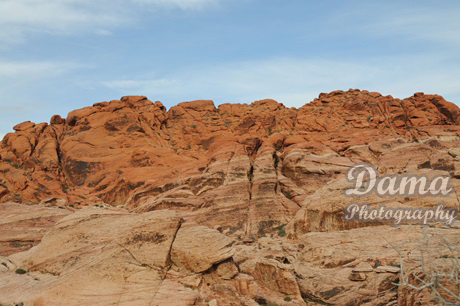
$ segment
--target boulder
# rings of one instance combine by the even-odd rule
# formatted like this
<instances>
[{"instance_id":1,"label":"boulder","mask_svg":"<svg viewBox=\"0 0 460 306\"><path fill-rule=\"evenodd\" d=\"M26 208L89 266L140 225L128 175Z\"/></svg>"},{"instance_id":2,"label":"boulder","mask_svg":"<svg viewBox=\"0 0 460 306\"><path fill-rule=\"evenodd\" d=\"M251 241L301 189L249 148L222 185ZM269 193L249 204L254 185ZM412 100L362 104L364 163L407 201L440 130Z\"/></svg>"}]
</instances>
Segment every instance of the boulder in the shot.
<instances>
[{"instance_id":1,"label":"boulder","mask_svg":"<svg viewBox=\"0 0 460 306\"><path fill-rule=\"evenodd\" d=\"M64 119L59 115L53 115L50 120L50 124L52 125L57 124L63 124L65 123L65 119Z\"/></svg>"},{"instance_id":2,"label":"boulder","mask_svg":"<svg viewBox=\"0 0 460 306\"><path fill-rule=\"evenodd\" d=\"M205 271L209 269L215 264L220 263L232 257L234 253L233 244L233 240L217 231L203 226L185 224L185 225L181 227L176 236L171 251L171 260L176 265L196 273Z\"/></svg>"},{"instance_id":3,"label":"boulder","mask_svg":"<svg viewBox=\"0 0 460 306\"><path fill-rule=\"evenodd\" d=\"M367 262L362 262L355 266L352 271L355 272L359 273L362 272L373 272L374 270L372 266Z\"/></svg>"}]
</instances>

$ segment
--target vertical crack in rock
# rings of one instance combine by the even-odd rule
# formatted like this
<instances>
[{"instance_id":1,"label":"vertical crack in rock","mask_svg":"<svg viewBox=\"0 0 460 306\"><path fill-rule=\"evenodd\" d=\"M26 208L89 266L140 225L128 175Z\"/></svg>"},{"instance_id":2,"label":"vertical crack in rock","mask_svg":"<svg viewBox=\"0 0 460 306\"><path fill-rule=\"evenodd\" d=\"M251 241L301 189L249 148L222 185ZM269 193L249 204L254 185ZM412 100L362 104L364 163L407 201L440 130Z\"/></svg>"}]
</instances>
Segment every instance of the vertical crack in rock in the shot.
<instances>
[{"instance_id":1,"label":"vertical crack in rock","mask_svg":"<svg viewBox=\"0 0 460 306\"><path fill-rule=\"evenodd\" d=\"M263 142L258 138L249 138L244 143L246 152L249 158L250 162L250 167L247 174L248 182L248 191L249 195L248 204L248 212L246 228L246 236L249 237L252 232L252 224L255 219L254 214L255 213L253 205L253 191L254 175L255 167L254 165L257 158L257 154Z\"/></svg>"},{"instance_id":2,"label":"vertical crack in rock","mask_svg":"<svg viewBox=\"0 0 460 306\"><path fill-rule=\"evenodd\" d=\"M274 187L274 192L276 196L278 193L279 180L278 173L279 157L278 159L277 153L278 152L274 151L272 156L273 160L273 164L275 172L276 178L275 186Z\"/></svg>"},{"instance_id":3,"label":"vertical crack in rock","mask_svg":"<svg viewBox=\"0 0 460 306\"><path fill-rule=\"evenodd\" d=\"M59 137L54 129L53 128L55 138L56 140L56 153L58 161L58 171L62 172L62 157L61 146L60 135Z\"/></svg>"},{"instance_id":4,"label":"vertical crack in rock","mask_svg":"<svg viewBox=\"0 0 460 306\"><path fill-rule=\"evenodd\" d=\"M35 152L36 148L38 144L39 140L38 140L40 136L42 133L43 132L39 132L37 136L34 139L33 144L29 139L29 143L31 147L31 152L30 150L29 158L31 158Z\"/></svg>"},{"instance_id":5,"label":"vertical crack in rock","mask_svg":"<svg viewBox=\"0 0 460 306\"><path fill-rule=\"evenodd\" d=\"M274 151L272 155L273 161L273 165L276 177L275 191L275 195L277 192L277 187L279 184L279 172L278 174L280 158L278 156L278 152L283 149L285 141L285 138L284 138L280 141L279 141L273 145L274 149Z\"/></svg>"},{"instance_id":6,"label":"vertical crack in rock","mask_svg":"<svg viewBox=\"0 0 460 306\"><path fill-rule=\"evenodd\" d=\"M171 242L168 252L166 262L166 269L165 277L168 270L169 270L172 264L171 257L172 248L178 233L184 221L184 219L182 218L180 218Z\"/></svg>"},{"instance_id":7,"label":"vertical crack in rock","mask_svg":"<svg viewBox=\"0 0 460 306\"><path fill-rule=\"evenodd\" d=\"M248 204L248 216L246 230L246 236L248 236L249 237L252 231L252 222L253 218L254 210L252 206L252 191L253 187L254 169L254 162L250 161L250 167L247 174L248 180L248 191L249 195Z\"/></svg>"},{"instance_id":8,"label":"vertical crack in rock","mask_svg":"<svg viewBox=\"0 0 460 306\"><path fill-rule=\"evenodd\" d=\"M278 171L279 159L277 155L277 151L274 151L273 155L272 155L274 163L274 168L277 179L278 177Z\"/></svg>"},{"instance_id":9,"label":"vertical crack in rock","mask_svg":"<svg viewBox=\"0 0 460 306\"><path fill-rule=\"evenodd\" d=\"M70 201L69 195L67 194L66 189L68 189L68 187L65 172L63 169L63 160L61 146L61 141L65 134L58 135L57 131L53 128L54 135L56 143L56 153L58 161L58 163L56 173L57 177L61 184L61 187L66 195L67 201Z\"/></svg>"},{"instance_id":10,"label":"vertical crack in rock","mask_svg":"<svg viewBox=\"0 0 460 306\"><path fill-rule=\"evenodd\" d=\"M248 171L247 178L248 176L249 188L248 187L249 194L249 198L251 201L252 197L253 180L254 174L254 163L252 162L250 162L250 169Z\"/></svg>"},{"instance_id":11,"label":"vertical crack in rock","mask_svg":"<svg viewBox=\"0 0 460 306\"><path fill-rule=\"evenodd\" d=\"M157 294L160 289L162 284L166 278L169 271L172 265L171 254L174 243L178 233L181 227L184 222L184 218L180 218L173 236L168 252L166 259L166 264L164 268L162 278L161 276L161 281L158 287L149 303L149 305L153 305L152 304L155 300L155 298Z\"/></svg>"}]
</instances>

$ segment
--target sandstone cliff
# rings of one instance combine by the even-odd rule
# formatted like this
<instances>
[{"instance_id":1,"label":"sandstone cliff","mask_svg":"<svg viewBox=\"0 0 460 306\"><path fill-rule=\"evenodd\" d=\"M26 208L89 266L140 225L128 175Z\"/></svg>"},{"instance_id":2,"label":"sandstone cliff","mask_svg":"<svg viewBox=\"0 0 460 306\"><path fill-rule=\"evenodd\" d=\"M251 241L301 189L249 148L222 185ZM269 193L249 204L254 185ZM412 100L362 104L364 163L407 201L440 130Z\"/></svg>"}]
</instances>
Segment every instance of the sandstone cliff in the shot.
<instances>
[{"instance_id":1,"label":"sandstone cliff","mask_svg":"<svg viewBox=\"0 0 460 306\"><path fill-rule=\"evenodd\" d=\"M25 122L14 126L15 133L6 134L0 146L0 201L42 205L22 206L29 212L25 216L17 204L3 204L0 214L11 218L1 226L0 255L16 254L5 260L5 266L11 266L4 275L11 293L7 301L41 301L45 305L76 299L82 305L97 297L104 304L145 304L162 305L174 295L177 305L217 303L221 305L294 304L372 304L429 301L430 295L400 290L392 283L399 278L391 268L378 272L373 269L395 265L399 258L385 240L374 237L392 237L393 244L402 243L405 237L416 241L421 229L408 225L401 230L378 224L346 223L342 221L343 207L351 201L343 196L346 168L358 162L372 162L380 173L451 174L455 188L460 184L460 109L454 104L446 101L440 96L420 93L403 100L366 91L351 90L320 94L318 98L298 109L287 107L273 100L257 101L251 104L223 104L216 107L212 101L184 102L168 110L159 102L152 103L146 97L130 96L70 112L65 119L55 114L48 123ZM440 199L404 197L384 198L371 195L362 200L374 205L384 204L418 207L434 207ZM437 227L434 233L446 235L456 244L460 243L459 231L457 226L445 232ZM456 192L443 200L449 208L460 208ZM30 235L20 235L10 227L34 228ZM14 267L20 267L33 273L27 276L13 275ZM369 271L352 271L362 262L372 266ZM20 292L10 288L29 288L27 296ZM36 214L38 224L31 224L30 214ZM416 243L403 244L407 250L416 247Z\"/></svg>"},{"instance_id":2,"label":"sandstone cliff","mask_svg":"<svg viewBox=\"0 0 460 306\"><path fill-rule=\"evenodd\" d=\"M402 100L372 92L352 90L324 94L299 109L289 108L272 100L257 101L251 104L224 104L216 108L212 101L197 101L181 103L168 110L159 102L152 103L144 97L124 97L119 101L97 103L92 106L70 112L65 120L58 115L51 117L50 124L26 122L16 125L15 132L6 135L0 147L0 201L35 203L51 198L62 198L76 208L90 204L118 206L123 205L138 212L162 209L170 209L193 212L193 218L199 222L222 226L233 232L239 230L249 235L262 235L274 228L291 220L308 197L322 197L319 189L332 180L341 177L347 167L359 161L372 162L383 172L421 171L431 169L454 173L459 165L456 159L447 153L448 149L457 145L460 120L459 108L439 96L417 93L412 97ZM313 200L324 209L329 204Z\"/></svg>"}]
</instances>

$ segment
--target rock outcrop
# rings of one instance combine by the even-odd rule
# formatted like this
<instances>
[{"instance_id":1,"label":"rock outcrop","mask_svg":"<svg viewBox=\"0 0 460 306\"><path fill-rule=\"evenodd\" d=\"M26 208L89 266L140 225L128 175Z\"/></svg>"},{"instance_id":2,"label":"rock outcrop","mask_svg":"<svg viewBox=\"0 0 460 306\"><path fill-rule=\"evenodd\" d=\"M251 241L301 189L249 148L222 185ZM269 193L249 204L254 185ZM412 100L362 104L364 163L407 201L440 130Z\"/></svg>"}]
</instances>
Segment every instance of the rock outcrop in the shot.
<instances>
[{"instance_id":1,"label":"rock outcrop","mask_svg":"<svg viewBox=\"0 0 460 306\"><path fill-rule=\"evenodd\" d=\"M29 249L39 243L47 231L54 226L57 221L72 213L71 211L64 209L44 207L40 205L31 205L26 207L12 203L4 203L0 205L0 256L6 256Z\"/></svg>"},{"instance_id":2,"label":"rock outcrop","mask_svg":"<svg viewBox=\"0 0 460 306\"><path fill-rule=\"evenodd\" d=\"M0 236L0 257L0 285L0 304L22 303L39 305L68 304L74 300L76 305L91 304L96 300L102 305L124 304L143 305L303 305L413 304L433 302L429 289L418 292L394 285L401 279L401 257L415 284L421 268L418 259L408 255L423 233L419 226L410 224L395 229L388 224L347 222L342 221L344 207L353 200L342 193L346 187L345 173L351 165L361 162L372 163L381 174L451 175L454 188L460 185L460 112L458 107L439 96L420 93L403 100L368 91L351 90L325 93L299 109L289 108L273 100L257 101L251 104L222 104L217 107L207 100L180 103L168 110L159 102L152 102L141 96L130 96L70 112L65 119L55 114L48 123L25 122L14 126L15 132L6 135L0 145L0 203ZM371 194L359 200L372 206L433 207L442 200L449 208L460 208L458 197L455 192L444 198L422 197L381 197ZM434 224L431 235L447 237L456 247L460 242L458 226L446 229Z\"/></svg>"},{"instance_id":3,"label":"rock outcrop","mask_svg":"<svg viewBox=\"0 0 460 306\"><path fill-rule=\"evenodd\" d=\"M412 97L402 100L366 91L350 90L325 93L299 109L289 108L273 100L257 101L251 104L223 104L216 108L212 101L197 101L181 103L168 111L160 102L153 103L145 97L133 96L114 101L97 103L92 106L73 111L64 119L55 114L49 124L26 122L14 126L15 132L6 135L0 147L0 201L35 203L51 198L61 198L77 208L83 205L122 205L138 212L169 209L192 212L195 222L248 237L275 233L277 227L288 223L306 202L312 201L311 196L328 183L343 174L347 167L359 161L378 163L379 171L407 171L415 169L433 169L459 175L460 164L448 149L459 145L460 120L458 107L439 96L417 93Z\"/></svg>"},{"instance_id":4,"label":"rock outcrop","mask_svg":"<svg viewBox=\"0 0 460 306\"><path fill-rule=\"evenodd\" d=\"M264 237L250 243L234 240L212 229L185 221L181 212L164 210L137 214L111 211L99 208L85 208L61 219L48 231L39 244L27 251L0 258L0 304L15 305L22 303L26 305L85 305L97 303L101 305L304 305L397 305L414 305L418 302L433 304L433 297L428 290L417 291L396 285L400 279L401 264L408 275L420 268L420 240L424 231L430 239L430 246L443 262L441 267L452 266L452 252L444 241L460 242L460 230L438 228L424 229L409 224L400 227L380 226L332 232L310 232L295 240L273 237ZM16 207L18 218L29 214L22 204L8 204L9 208ZM453 251L458 256L458 248Z\"/></svg>"}]
</instances>

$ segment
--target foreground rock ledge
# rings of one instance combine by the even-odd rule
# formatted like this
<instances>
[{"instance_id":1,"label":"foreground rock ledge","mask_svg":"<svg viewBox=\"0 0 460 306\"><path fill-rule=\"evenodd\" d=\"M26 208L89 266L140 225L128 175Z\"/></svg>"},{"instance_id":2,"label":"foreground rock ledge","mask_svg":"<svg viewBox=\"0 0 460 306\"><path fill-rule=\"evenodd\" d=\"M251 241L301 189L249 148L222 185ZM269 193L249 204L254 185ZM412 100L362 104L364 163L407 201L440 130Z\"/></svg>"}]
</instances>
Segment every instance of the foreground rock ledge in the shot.
<instances>
[{"instance_id":1,"label":"foreground rock ledge","mask_svg":"<svg viewBox=\"0 0 460 306\"><path fill-rule=\"evenodd\" d=\"M184 221L183 213L167 210L137 214L114 212L91 208L86 208L60 219L48 232L39 244L27 251L0 258L0 304L5 305L21 303L28 305L88 305L96 302L100 305L251 305L265 304L292 305L328 304L333 305L357 304L378 305L404 304L410 306L412 302L433 303L432 296L428 290L417 291L397 286L401 260L407 272L420 270L421 258L417 252L423 229L418 226L407 225L399 228L380 226L332 232L314 232L306 234L295 240L265 237L250 243L235 241L216 230ZM460 231L457 225L452 228L429 228L430 245L439 253L439 260L447 260L451 254L442 241L456 242L460 241ZM16 204L17 209L23 208L23 214L28 214L26 205Z\"/></svg>"}]
</instances>

